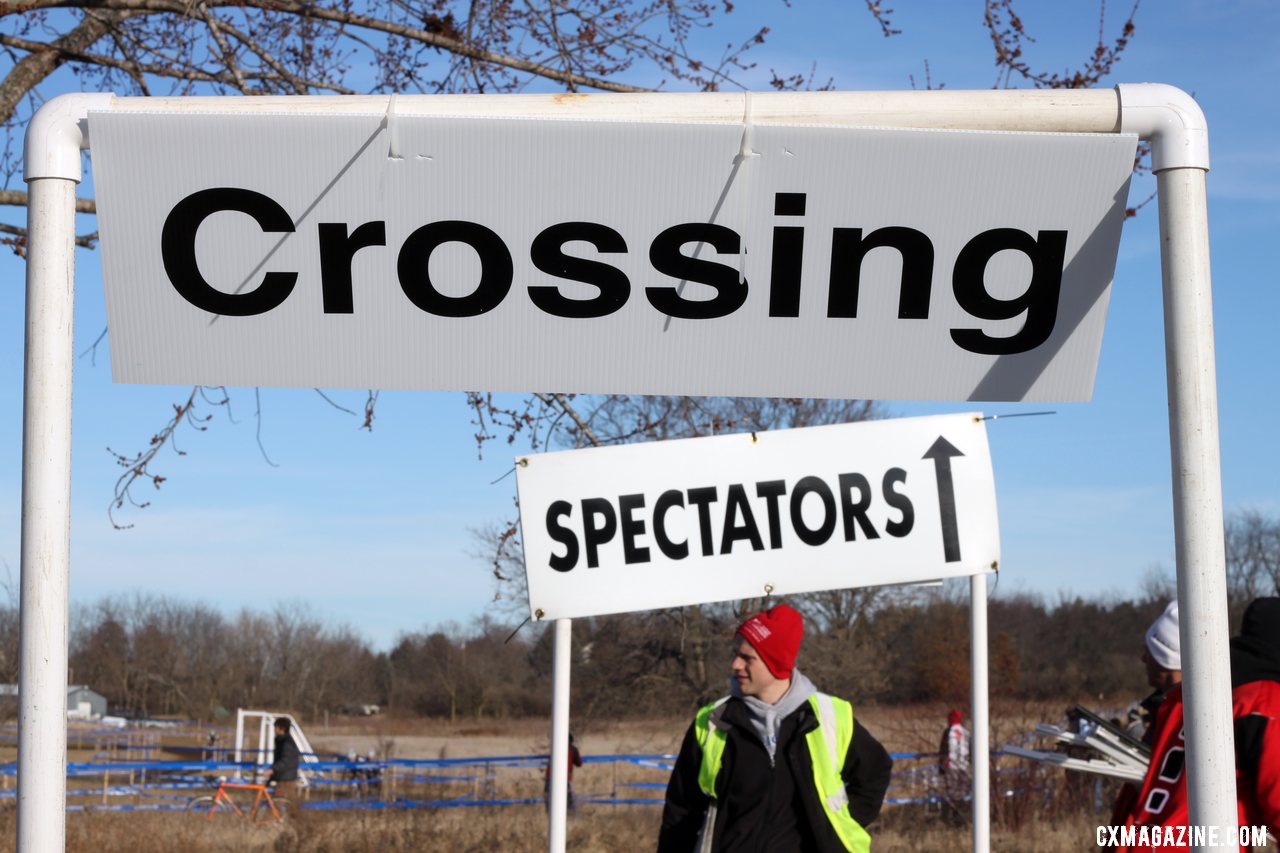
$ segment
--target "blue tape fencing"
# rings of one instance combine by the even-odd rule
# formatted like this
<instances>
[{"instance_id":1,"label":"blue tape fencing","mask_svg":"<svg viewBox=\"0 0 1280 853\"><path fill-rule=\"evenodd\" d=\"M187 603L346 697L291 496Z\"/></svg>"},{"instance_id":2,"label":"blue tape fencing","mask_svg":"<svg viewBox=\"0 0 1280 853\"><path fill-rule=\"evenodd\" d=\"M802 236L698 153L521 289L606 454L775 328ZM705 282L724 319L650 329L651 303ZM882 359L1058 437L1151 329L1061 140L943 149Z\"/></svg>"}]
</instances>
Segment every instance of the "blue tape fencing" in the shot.
<instances>
[{"instance_id":1,"label":"blue tape fencing","mask_svg":"<svg viewBox=\"0 0 1280 853\"><path fill-rule=\"evenodd\" d=\"M68 810L169 811L185 809L192 798L213 792L220 778L252 780L259 767L257 748L240 751L250 760L234 761L234 749L222 745L228 737L195 722L150 721L144 728L77 727L68 737L79 752L92 752L93 760L68 763ZM508 755L468 758L372 760L325 753L309 755L302 767L308 782L301 807L319 810L352 809L394 809L542 805L548 755ZM594 805L661 805L675 756L669 754L583 755L584 768L577 773L575 802ZM938 805L960 797L948 797L936 767L937 755L932 752L894 752L895 770L885 805ZM997 768L996 794L1007 796L1033 788L1027 767ZM16 764L0 764L0 801L15 798ZM16 724L0 725L0 742L16 741ZM191 757L186 760L157 760L161 753ZM208 737L206 746L175 744L173 740L201 743Z\"/></svg>"},{"instance_id":2,"label":"blue tape fencing","mask_svg":"<svg viewBox=\"0 0 1280 853\"><path fill-rule=\"evenodd\" d=\"M313 810L541 806L548 755L509 755L468 758L355 760L324 754L302 764L308 785L301 807ZM76 762L68 764L68 811L173 811L185 809L192 798L213 792L220 778L251 780L259 765L254 761L230 761L227 750L192 747L189 751L223 756L219 759L162 761L153 759ZM584 755L584 768L578 771L575 799L579 804L624 806L661 804L675 756L667 754ZM939 805L948 801L936 769L937 753L892 752L896 765L886 805ZM998 768L999 773L1008 775L1008 782L998 784L998 793L1011 795L1027 785L1015 783L1019 772L1026 774L1028 768ZM16 775L16 764L0 764L0 801L17 796L8 780ZM180 751L165 745L165 752Z\"/></svg>"}]
</instances>

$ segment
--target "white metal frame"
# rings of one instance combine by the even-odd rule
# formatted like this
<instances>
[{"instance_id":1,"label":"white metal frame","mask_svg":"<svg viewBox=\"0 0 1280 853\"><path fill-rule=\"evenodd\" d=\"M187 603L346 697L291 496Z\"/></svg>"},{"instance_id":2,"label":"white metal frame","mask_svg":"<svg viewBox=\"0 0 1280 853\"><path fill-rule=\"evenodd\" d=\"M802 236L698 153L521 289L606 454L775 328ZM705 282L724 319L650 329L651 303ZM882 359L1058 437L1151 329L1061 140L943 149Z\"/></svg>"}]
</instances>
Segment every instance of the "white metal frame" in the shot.
<instances>
[{"instance_id":1,"label":"white metal frame","mask_svg":"<svg viewBox=\"0 0 1280 853\"><path fill-rule=\"evenodd\" d=\"M234 753L234 761L238 764L244 760L242 756L246 749L246 720L258 719L258 746L254 753L253 760L258 770L265 765L270 766L274 761L274 737L273 728L277 719L289 720L290 733L301 755L301 763L316 763L318 759L305 734L295 718L291 714L242 709L237 709L236 735ZM299 772L299 786L306 788L309 784L309 776L304 772Z\"/></svg>"},{"instance_id":2,"label":"white metal frame","mask_svg":"<svg viewBox=\"0 0 1280 853\"><path fill-rule=\"evenodd\" d=\"M1231 829L1237 821L1228 659L1228 632L1205 176L1209 166L1206 123L1193 98L1176 88L1157 84L1121 85L1112 90L729 93L625 95L403 96L383 96L223 98L117 98L110 94L68 94L48 101L27 126L24 176L29 188L21 565L21 621L18 852L59 851L65 849L65 794L72 359L75 190L81 176L81 150L89 147L87 115L93 109L163 112L321 112L333 114L461 115L742 122L771 123L1107 133L1131 132L1151 141L1158 186L1179 604L1181 613L1190 823ZM563 850L567 742L569 623L556 626L557 685L553 728L551 850ZM975 676L985 669L985 575L973 578L974 776L985 781L987 732L986 685ZM974 850L987 851L987 785L975 786Z\"/></svg>"}]
</instances>

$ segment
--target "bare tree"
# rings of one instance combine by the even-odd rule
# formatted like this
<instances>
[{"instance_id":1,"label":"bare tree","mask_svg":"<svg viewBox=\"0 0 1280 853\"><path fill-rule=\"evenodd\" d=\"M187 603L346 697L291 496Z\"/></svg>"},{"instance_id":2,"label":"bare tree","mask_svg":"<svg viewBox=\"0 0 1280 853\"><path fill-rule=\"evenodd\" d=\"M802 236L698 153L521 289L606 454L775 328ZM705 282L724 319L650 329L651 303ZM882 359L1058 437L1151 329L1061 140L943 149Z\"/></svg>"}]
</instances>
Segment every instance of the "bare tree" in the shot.
<instances>
[{"instance_id":1,"label":"bare tree","mask_svg":"<svg viewBox=\"0 0 1280 853\"><path fill-rule=\"evenodd\" d=\"M230 619L203 603L186 603L164 598L141 595L103 600L93 607L77 611L73 620L70 663L74 678L104 693L113 709L142 714L179 714L211 720L220 707L270 706L317 715L323 710L336 709L356 697L364 701L378 694L377 657L365 640L345 626L330 626L299 604L279 606L269 614L244 612ZM0 634L0 654L7 654L17 643Z\"/></svg>"},{"instance_id":2,"label":"bare tree","mask_svg":"<svg viewBox=\"0 0 1280 853\"><path fill-rule=\"evenodd\" d=\"M1280 516L1270 515L1258 509L1239 509L1227 514L1224 524L1225 565L1227 578L1228 608L1233 625L1238 625L1248 604L1257 597L1280 595ZM1141 587L1144 604L1161 607L1177 597L1177 588L1173 571L1166 566L1154 565L1148 568Z\"/></svg>"},{"instance_id":3,"label":"bare tree","mask_svg":"<svg viewBox=\"0 0 1280 853\"><path fill-rule=\"evenodd\" d=\"M12 581L7 562L0 561L5 570L5 580L0 586L5 596L0 601L0 679L7 684L17 683L19 668L18 641L20 634L20 614L17 590Z\"/></svg>"},{"instance_id":4,"label":"bare tree","mask_svg":"<svg viewBox=\"0 0 1280 853\"><path fill-rule=\"evenodd\" d=\"M1243 510L1228 516L1225 527L1225 546L1230 610L1234 617L1239 617L1255 597L1280 595L1280 517L1266 515L1256 510Z\"/></svg>"}]
</instances>

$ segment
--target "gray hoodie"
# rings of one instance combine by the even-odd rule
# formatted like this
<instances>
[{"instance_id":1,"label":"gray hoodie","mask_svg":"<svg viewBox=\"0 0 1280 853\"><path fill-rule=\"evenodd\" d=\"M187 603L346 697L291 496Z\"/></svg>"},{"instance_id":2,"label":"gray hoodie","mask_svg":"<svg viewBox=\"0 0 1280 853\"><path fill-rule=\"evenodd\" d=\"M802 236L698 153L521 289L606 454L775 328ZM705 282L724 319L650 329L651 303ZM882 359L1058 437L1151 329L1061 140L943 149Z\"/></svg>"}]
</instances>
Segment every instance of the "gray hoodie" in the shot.
<instances>
[{"instance_id":1,"label":"gray hoodie","mask_svg":"<svg viewBox=\"0 0 1280 853\"><path fill-rule=\"evenodd\" d=\"M770 705L755 697L742 695L737 680L731 678L730 694L741 699L745 705L754 731L773 762L781 723L784 718L803 705L816 690L812 682L797 669L793 667L790 688L776 703Z\"/></svg>"}]
</instances>

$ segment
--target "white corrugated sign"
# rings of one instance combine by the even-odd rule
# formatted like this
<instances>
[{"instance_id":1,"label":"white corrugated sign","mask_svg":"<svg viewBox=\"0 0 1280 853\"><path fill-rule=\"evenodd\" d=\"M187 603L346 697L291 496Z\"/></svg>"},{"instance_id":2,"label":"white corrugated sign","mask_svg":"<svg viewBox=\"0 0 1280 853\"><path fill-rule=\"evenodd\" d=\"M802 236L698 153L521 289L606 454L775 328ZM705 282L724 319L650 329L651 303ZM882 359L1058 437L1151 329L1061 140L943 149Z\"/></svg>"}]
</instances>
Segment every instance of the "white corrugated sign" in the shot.
<instances>
[{"instance_id":1,"label":"white corrugated sign","mask_svg":"<svg viewBox=\"0 0 1280 853\"><path fill-rule=\"evenodd\" d=\"M984 421L976 413L880 421L548 453L520 458L516 467L530 611L536 618L555 619L654 609L752 597L924 581L994 570L1000 557L994 480Z\"/></svg>"},{"instance_id":2,"label":"white corrugated sign","mask_svg":"<svg viewBox=\"0 0 1280 853\"><path fill-rule=\"evenodd\" d=\"M1132 136L755 126L745 151L742 125L398 116L392 139L381 116L110 113L90 114L113 375L117 381L148 383L1002 400L1083 400L1091 394L1135 148Z\"/></svg>"}]
</instances>

